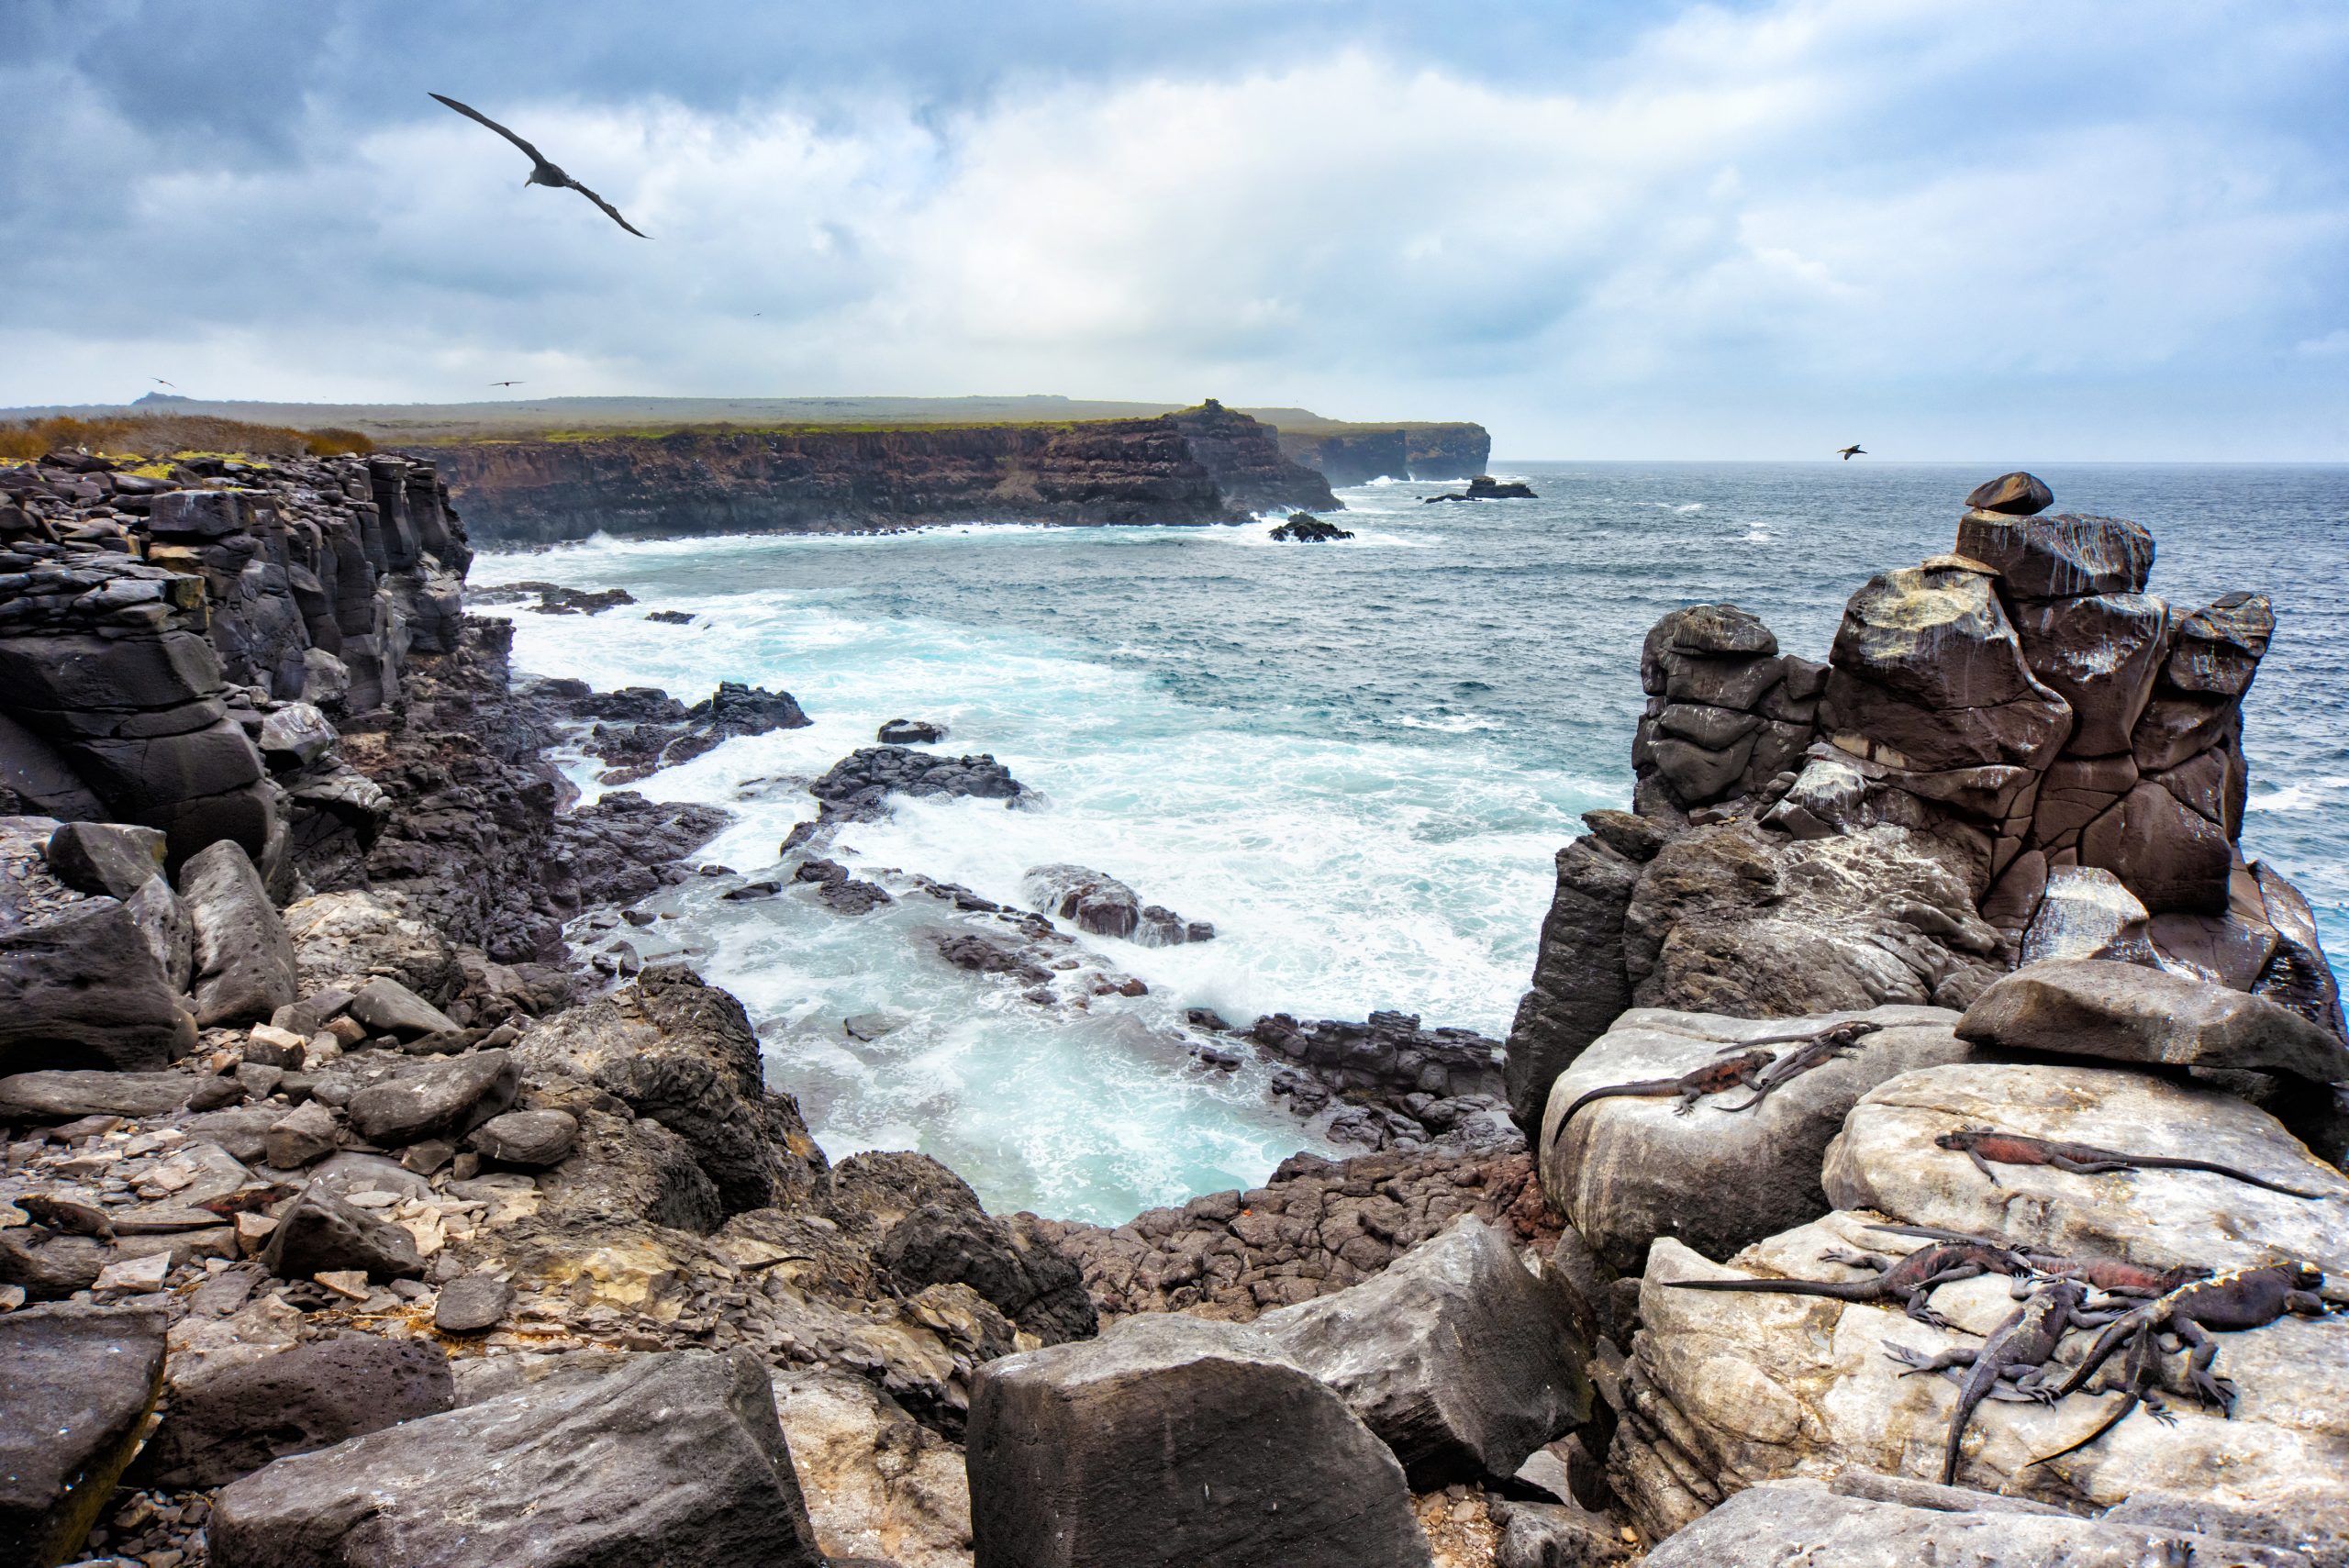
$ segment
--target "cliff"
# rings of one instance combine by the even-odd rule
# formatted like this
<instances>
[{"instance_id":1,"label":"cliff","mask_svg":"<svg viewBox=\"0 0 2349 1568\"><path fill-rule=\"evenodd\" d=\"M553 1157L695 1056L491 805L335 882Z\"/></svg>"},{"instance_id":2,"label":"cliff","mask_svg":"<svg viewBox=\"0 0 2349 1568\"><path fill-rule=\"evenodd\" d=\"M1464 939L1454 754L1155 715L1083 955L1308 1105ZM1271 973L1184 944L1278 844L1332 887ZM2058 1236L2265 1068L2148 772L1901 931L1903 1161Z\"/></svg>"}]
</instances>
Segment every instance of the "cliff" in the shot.
<instances>
[{"instance_id":1,"label":"cliff","mask_svg":"<svg viewBox=\"0 0 2349 1568\"><path fill-rule=\"evenodd\" d=\"M1378 424L1331 421L1302 409L1263 408L1246 411L1278 429L1281 452L1295 462L1318 470L1332 485L1361 484L1381 477L1434 480L1464 479L1486 473L1491 453L1490 434L1480 425L1466 422Z\"/></svg>"}]
</instances>

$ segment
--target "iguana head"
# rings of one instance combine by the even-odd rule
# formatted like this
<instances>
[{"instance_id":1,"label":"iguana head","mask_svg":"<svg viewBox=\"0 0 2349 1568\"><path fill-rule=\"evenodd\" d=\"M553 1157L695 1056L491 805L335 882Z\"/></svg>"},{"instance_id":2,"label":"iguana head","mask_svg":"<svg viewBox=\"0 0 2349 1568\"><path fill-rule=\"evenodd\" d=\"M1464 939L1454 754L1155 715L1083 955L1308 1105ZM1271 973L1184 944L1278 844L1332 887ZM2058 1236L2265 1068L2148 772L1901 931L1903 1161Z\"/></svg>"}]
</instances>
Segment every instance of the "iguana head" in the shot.
<instances>
[{"instance_id":1,"label":"iguana head","mask_svg":"<svg viewBox=\"0 0 2349 1568\"><path fill-rule=\"evenodd\" d=\"M1988 1135L1993 1129L1987 1127L1966 1127L1935 1136L1934 1142L1938 1147L1947 1150L1965 1150L1981 1138Z\"/></svg>"}]
</instances>

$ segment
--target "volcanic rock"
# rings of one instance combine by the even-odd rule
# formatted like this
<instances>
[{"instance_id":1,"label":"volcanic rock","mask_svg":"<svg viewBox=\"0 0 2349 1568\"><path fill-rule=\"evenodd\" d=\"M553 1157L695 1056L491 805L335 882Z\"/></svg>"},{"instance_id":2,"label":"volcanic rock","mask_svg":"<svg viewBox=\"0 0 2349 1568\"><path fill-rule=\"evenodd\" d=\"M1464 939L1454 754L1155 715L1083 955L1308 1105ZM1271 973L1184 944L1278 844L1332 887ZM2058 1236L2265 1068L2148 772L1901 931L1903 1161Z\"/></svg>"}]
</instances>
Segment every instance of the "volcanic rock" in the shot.
<instances>
[{"instance_id":1,"label":"volcanic rock","mask_svg":"<svg viewBox=\"0 0 2349 1568\"><path fill-rule=\"evenodd\" d=\"M2193 978L2124 962L2084 960L2033 963L1993 984L1956 1025L1961 1038L2005 1048L2176 1067L2225 1068L2286 1072L2314 1083L2349 1082L2349 1046L2304 1017L2261 997Z\"/></svg>"},{"instance_id":2,"label":"volcanic rock","mask_svg":"<svg viewBox=\"0 0 2349 1568\"><path fill-rule=\"evenodd\" d=\"M2043 511L2054 503L2051 489L2033 474L2018 471L1984 483L1968 495L1965 503L1969 509L2010 516L2028 517Z\"/></svg>"},{"instance_id":3,"label":"volcanic rock","mask_svg":"<svg viewBox=\"0 0 2349 1568\"><path fill-rule=\"evenodd\" d=\"M224 840L190 857L182 868L178 884L193 926L196 1020L201 1026L268 1020L276 1009L296 999L295 954L285 929L251 861L239 844Z\"/></svg>"},{"instance_id":4,"label":"volcanic rock","mask_svg":"<svg viewBox=\"0 0 2349 1568\"><path fill-rule=\"evenodd\" d=\"M313 1451L406 1420L447 1411L454 1404L454 1386L446 1357L430 1343L352 1333L303 1343L260 1360L233 1364L191 1381L174 1379L169 1414L137 1462L134 1483L180 1491L220 1486L285 1455Z\"/></svg>"},{"instance_id":5,"label":"volcanic rock","mask_svg":"<svg viewBox=\"0 0 2349 1568\"><path fill-rule=\"evenodd\" d=\"M577 1140L578 1122L571 1114L558 1109L508 1111L489 1119L466 1136L466 1146L495 1162L538 1170L558 1163L570 1151Z\"/></svg>"},{"instance_id":6,"label":"volcanic rock","mask_svg":"<svg viewBox=\"0 0 2349 1568\"><path fill-rule=\"evenodd\" d=\"M949 727L933 721L896 718L879 726L876 738L884 746L907 746L939 743L947 738Z\"/></svg>"},{"instance_id":7,"label":"volcanic rock","mask_svg":"<svg viewBox=\"0 0 2349 1568\"><path fill-rule=\"evenodd\" d=\"M57 1303L0 1314L0 1562L45 1565L76 1559L139 1441L143 1423L161 1389L166 1351L164 1313L147 1307L106 1308Z\"/></svg>"},{"instance_id":8,"label":"volcanic rock","mask_svg":"<svg viewBox=\"0 0 2349 1568\"><path fill-rule=\"evenodd\" d=\"M362 1271L375 1281L419 1277L424 1266L412 1238L404 1229L375 1219L314 1181L279 1218L261 1261L277 1277L301 1281L318 1273L347 1270Z\"/></svg>"},{"instance_id":9,"label":"volcanic rock","mask_svg":"<svg viewBox=\"0 0 2349 1568\"><path fill-rule=\"evenodd\" d=\"M495 1049L413 1065L353 1095L345 1107L359 1135L380 1146L395 1147L432 1137L464 1135L512 1105L519 1085L519 1064L507 1050Z\"/></svg>"}]
</instances>

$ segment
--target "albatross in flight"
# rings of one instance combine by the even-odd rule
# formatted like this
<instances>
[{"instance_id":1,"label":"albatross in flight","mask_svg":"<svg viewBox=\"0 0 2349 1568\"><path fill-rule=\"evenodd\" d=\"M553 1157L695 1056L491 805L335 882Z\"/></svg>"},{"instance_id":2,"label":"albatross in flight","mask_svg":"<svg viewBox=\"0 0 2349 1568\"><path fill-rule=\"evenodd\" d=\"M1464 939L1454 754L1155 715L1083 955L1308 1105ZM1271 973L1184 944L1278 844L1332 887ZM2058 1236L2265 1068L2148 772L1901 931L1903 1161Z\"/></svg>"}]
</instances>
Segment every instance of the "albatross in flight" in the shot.
<instances>
[{"instance_id":1,"label":"albatross in flight","mask_svg":"<svg viewBox=\"0 0 2349 1568\"><path fill-rule=\"evenodd\" d=\"M1855 443L1843 449L1840 449L1838 454L1843 461L1847 462L1856 455L1866 455L1863 447Z\"/></svg>"},{"instance_id":2,"label":"albatross in flight","mask_svg":"<svg viewBox=\"0 0 2349 1568\"><path fill-rule=\"evenodd\" d=\"M633 228L608 202L546 160L533 145L505 127L466 105L435 93L428 95L451 109L486 127L511 142L531 159L534 166L524 184L573 189L590 201L628 232L640 238L648 237Z\"/></svg>"}]
</instances>

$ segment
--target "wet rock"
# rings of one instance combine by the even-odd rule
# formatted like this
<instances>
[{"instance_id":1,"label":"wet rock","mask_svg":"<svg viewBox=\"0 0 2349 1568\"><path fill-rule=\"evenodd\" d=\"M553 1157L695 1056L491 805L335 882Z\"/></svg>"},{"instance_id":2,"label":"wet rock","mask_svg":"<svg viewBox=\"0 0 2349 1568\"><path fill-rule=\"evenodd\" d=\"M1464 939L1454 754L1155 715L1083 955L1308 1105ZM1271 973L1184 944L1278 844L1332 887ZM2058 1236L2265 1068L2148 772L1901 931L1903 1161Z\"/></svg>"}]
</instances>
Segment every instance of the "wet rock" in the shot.
<instances>
[{"instance_id":1,"label":"wet rock","mask_svg":"<svg viewBox=\"0 0 2349 1568\"><path fill-rule=\"evenodd\" d=\"M1941 1008L1898 1006L1761 1021L1649 1008L1630 1010L1553 1085L1540 1141L1543 1188L1600 1259L1620 1273L1636 1273L1655 1238L1669 1236L1716 1258L1824 1213L1831 1207L1819 1177L1821 1159L1853 1106L1875 1086L1919 1068L1970 1060L1974 1052L1953 1032L1958 1015ZM1732 1110L1751 1098L1751 1091L1734 1087L1701 1099L1687 1115L1676 1114L1676 1095L1592 1099L1564 1122L1564 1114L1587 1092L1614 1085L1675 1079L1720 1060L1742 1040L1818 1031L1846 1020L1876 1025L1845 1052L1790 1079L1752 1110ZM1783 1057L1802 1048L1792 1041L1756 1047Z\"/></svg>"},{"instance_id":2,"label":"wet rock","mask_svg":"<svg viewBox=\"0 0 2349 1568\"><path fill-rule=\"evenodd\" d=\"M296 991L295 949L250 859L236 842L223 840L193 855L182 868L178 884L193 927L195 1016L200 1026L267 1020L277 1008L295 1001Z\"/></svg>"},{"instance_id":3,"label":"wet rock","mask_svg":"<svg viewBox=\"0 0 2349 1568\"><path fill-rule=\"evenodd\" d=\"M1864 1475L1829 1486L1813 1481L1773 1482L1749 1489L1654 1548L1644 1560L1655 1568L1765 1568L1795 1553L1814 1568L1903 1568L1913 1563L1993 1560L2003 1568L2139 1568L2155 1562L2227 1562L2247 1568L2304 1568L2310 1560L2296 1551L2147 1524L2081 1518L2050 1507L1960 1488L1918 1487L1931 1498L1917 1507L1885 1498L1853 1496L1845 1488Z\"/></svg>"},{"instance_id":4,"label":"wet rock","mask_svg":"<svg viewBox=\"0 0 2349 1568\"><path fill-rule=\"evenodd\" d=\"M229 1365L191 1381L174 1380L170 1412L137 1462L133 1484L181 1491L222 1485L286 1455L313 1451L401 1422L446 1411L454 1404L454 1385L445 1355L430 1343L352 1333L303 1343L261 1360Z\"/></svg>"},{"instance_id":5,"label":"wet rock","mask_svg":"<svg viewBox=\"0 0 2349 1568\"><path fill-rule=\"evenodd\" d=\"M219 1568L399 1568L427 1561L451 1568L500 1568L522 1561L556 1566L659 1562L691 1568L757 1562L789 1568L821 1565L763 1366L751 1355L690 1351L634 1357L606 1375L562 1378L371 1434L323 1451L280 1461L220 1493L211 1526L213 1559Z\"/></svg>"},{"instance_id":6,"label":"wet rock","mask_svg":"<svg viewBox=\"0 0 2349 1568\"><path fill-rule=\"evenodd\" d=\"M1093 934L1120 938L1133 936L1140 920L1140 901L1133 889L1108 875L1069 863L1033 867L1022 876L1022 894L1032 908L1074 922L1080 929Z\"/></svg>"},{"instance_id":7,"label":"wet rock","mask_svg":"<svg viewBox=\"0 0 2349 1568\"><path fill-rule=\"evenodd\" d=\"M0 1314L0 1560L28 1564L56 1563L76 1558L139 1441L141 1427L161 1389L166 1351L164 1313L145 1307L107 1308L56 1304Z\"/></svg>"},{"instance_id":8,"label":"wet rock","mask_svg":"<svg viewBox=\"0 0 2349 1568\"><path fill-rule=\"evenodd\" d=\"M261 1258L266 1269L282 1279L305 1280L319 1273L349 1270L362 1272L374 1281L420 1277L424 1263L406 1230L370 1217L314 1181L281 1217Z\"/></svg>"},{"instance_id":9,"label":"wet rock","mask_svg":"<svg viewBox=\"0 0 2349 1568\"><path fill-rule=\"evenodd\" d=\"M487 1332L504 1320L517 1296L511 1284L493 1274L473 1273L462 1275L443 1284L435 1306L434 1327L442 1334L469 1335Z\"/></svg>"},{"instance_id":10,"label":"wet rock","mask_svg":"<svg viewBox=\"0 0 2349 1568\"><path fill-rule=\"evenodd\" d=\"M1052 972L1036 962L1031 950L984 932L934 928L925 933L942 960L959 968L980 973L999 973L1008 975L1026 985L1049 986L1054 977Z\"/></svg>"},{"instance_id":11,"label":"wet rock","mask_svg":"<svg viewBox=\"0 0 2349 1568\"><path fill-rule=\"evenodd\" d=\"M2143 594L2154 562L2155 547L2151 533L2134 521L2091 516L2011 516L1996 509L1976 509L1961 517L1956 540L1956 552L1995 569L2006 594L2019 599L2055 599L2110 594Z\"/></svg>"},{"instance_id":12,"label":"wet rock","mask_svg":"<svg viewBox=\"0 0 2349 1568\"><path fill-rule=\"evenodd\" d=\"M1957 1029L1964 1039L1999 1046L2125 1062L2286 1072L2314 1083L2349 1082L2349 1046L2304 1017L2263 998L2200 980L2123 962L2085 960L2034 963L1992 984L1966 1012Z\"/></svg>"},{"instance_id":13,"label":"wet rock","mask_svg":"<svg viewBox=\"0 0 2349 1568\"><path fill-rule=\"evenodd\" d=\"M827 859L809 858L794 868L794 883L815 884L818 897L834 912L848 917L860 916L896 901L879 884L852 877L847 867Z\"/></svg>"},{"instance_id":14,"label":"wet rock","mask_svg":"<svg viewBox=\"0 0 2349 1568\"><path fill-rule=\"evenodd\" d=\"M496 1049L417 1064L354 1094L345 1107L355 1129L368 1141L391 1148L437 1136L457 1136L473 1130L511 1106L519 1088L519 1064L508 1051Z\"/></svg>"},{"instance_id":15,"label":"wet rock","mask_svg":"<svg viewBox=\"0 0 2349 1568\"><path fill-rule=\"evenodd\" d=\"M1984 483L1968 495L1965 503L1969 509L2009 516L2030 517L2043 511L2054 503L2052 492L2044 483L2030 473L2018 471Z\"/></svg>"},{"instance_id":16,"label":"wet rock","mask_svg":"<svg viewBox=\"0 0 2349 1568\"><path fill-rule=\"evenodd\" d=\"M1255 1324L1296 1362L1335 1390L1402 1462L1413 1491L1513 1473L1530 1454L1588 1416L1591 1389L1582 1366L1588 1346L1575 1344L1564 1319L1503 1232L1465 1216L1440 1236L1417 1246L1373 1279L1341 1292L1264 1315Z\"/></svg>"},{"instance_id":17,"label":"wet rock","mask_svg":"<svg viewBox=\"0 0 2349 1568\"><path fill-rule=\"evenodd\" d=\"M559 1109L508 1111L487 1120L466 1136L466 1146L492 1162L530 1169L540 1169L556 1164L569 1153L578 1136L577 1118Z\"/></svg>"},{"instance_id":18,"label":"wet rock","mask_svg":"<svg viewBox=\"0 0 2349 1568\"><path fill-rule=\"evenodd\" d=\"M349 1014L373 1032L393 1034L410 1039L457 1030L460 1025L396 980L378 976L359 988L347 1005Z\"/></svg>"},{"instance_id":19,"label":"wet rock","mask_svg":"<svg viewBox=\"0 0 2349 1568\"><path fill-rule=\"evenodd\" d=\"M1307 513L1296 513L1270 530L1269 537L1276 542L1324 542L1354 538L1353 532Z\"/></svg>"},{"instance_id":20,"label":"wet rock","mask_svg":"<svg viewBox=\"0 0 2349 1568\"><path fill-rule=\"evenodd\" d=\"M1250 1329L1178 1318L1132 1319L1097 1339L1003 1358L982 1369L974 1393L967 1450L978 1568L1059 1564L1075 1568L1174 1561L1202 1568L1252 1568L1274 1561L1297 1568L1425 1568L1431 1557L1413 1516L1401 1466L1334 1393L1282 1356L1268 1340Z\"/></svg>"},{"instance_id":21,"label":"wet rock","mask_svg":"<svg viewBox=\"0 0 2349 1568\"><path fill-rule=\"evenodd\" d=\"M879 727L876 737L884 746L904 746L938 743L945 740L949 732L947 726L932 721L900 718L888 721Z\"/></svg>"}]
</instances>

